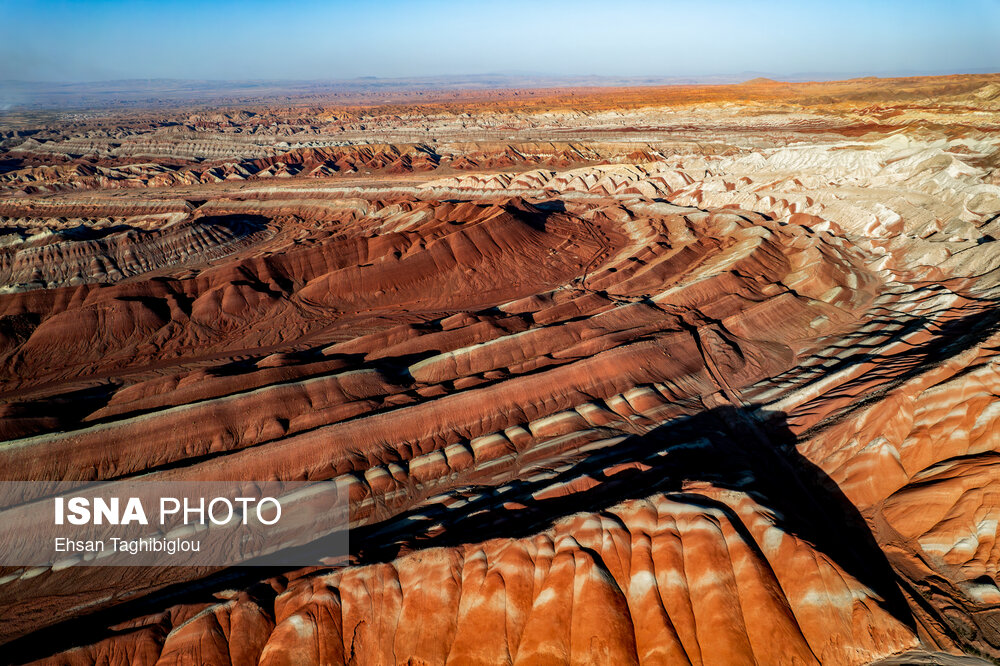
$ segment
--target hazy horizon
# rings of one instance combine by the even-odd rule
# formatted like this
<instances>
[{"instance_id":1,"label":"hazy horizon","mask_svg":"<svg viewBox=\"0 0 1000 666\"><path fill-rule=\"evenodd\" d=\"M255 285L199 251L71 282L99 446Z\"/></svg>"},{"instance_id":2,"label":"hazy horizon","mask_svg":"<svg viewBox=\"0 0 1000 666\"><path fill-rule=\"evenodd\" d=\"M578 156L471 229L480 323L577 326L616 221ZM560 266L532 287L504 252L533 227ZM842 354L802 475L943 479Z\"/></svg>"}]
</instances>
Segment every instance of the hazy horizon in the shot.
<instances>
[{"instance_id":1,"label":"hazy horizon","mask_svg":"<svg viewBox=\"0 0 1000 666\"><path fill-rule=\"evenodd\" d=\"M376 4L303 2L289 8L261 2L220 2L206 7L190 0L168 3L109 0L89 2L15 2L0 0L0 19L8 28L0 50L0 80L57 84L142 80L218 81L345 81L367 77L382 79L457 78L469 76L517 76L547 78L710 78L757 74L784 77L813 74L826 77L903 76L1000 71L1000 1L976 0L947 3L893 0L878 4L849 0L833 6L817 2L738 3L733 0L716 0L695 4L622 1L611 6L591 0L549 2L540 7L522 0L487 5L436 0L389 0Z\"/></svg>"},{"instance_id":2,"label":"hazy horizon","mask_svg":"<svg viewBox=\"0 0 1000 666\"><path fill-rule=\"evenodd\" d=\"M529 81L564 80L596 80L600 86L616 80L648 80L652 82L685 79L697 81L725 80L725 84L733 82L741 82L760 77L771 78L779 82L800 83L811 81L821 82L867 78L899 78L961 75L1000 74L1000 66L993 68L985 67L960 70L906 70L875 72L761 72L756 71L711 73L707 74L691 73L671 75L637 75L622 73L604 75L586 74L568 74L555 72L478 72L463 74L440 73L415 76L388 76L360 75L348 78L211 78L141 77L135 76L124 78L79 80L60 80L0 78L0 81L45 86L76 86L92 84L107 84L131 82L189 83L278 84L334 84L370 81L399 82L433 81L454 82L491 78L522 79Z\"/></svg>"}]
</instances>

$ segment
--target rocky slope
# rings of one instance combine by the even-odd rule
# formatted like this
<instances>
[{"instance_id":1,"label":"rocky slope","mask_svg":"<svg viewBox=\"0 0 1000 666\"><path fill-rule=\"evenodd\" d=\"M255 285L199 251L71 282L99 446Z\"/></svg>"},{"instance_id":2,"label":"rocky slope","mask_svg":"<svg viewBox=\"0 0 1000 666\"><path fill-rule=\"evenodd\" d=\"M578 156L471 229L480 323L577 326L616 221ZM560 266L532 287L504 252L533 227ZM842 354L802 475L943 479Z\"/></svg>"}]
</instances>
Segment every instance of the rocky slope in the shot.
<instances>
[{"instance_id":1,"label":"rocky slope","mask_svg":"<svg viewBox=\"0 0 1000 666\"><path fill-rule=\"evenodd\" d=\"M665 104L603 112L587 104L548 116L500 109L498 101L458 114L367 112L403 136L419 116L431 140L255 149L251 140L228 141L222 126L257 131L262 113L187 116L191 129L156 128L113 146L96 133L20 142L7 153L43 163L6 172L0 243L0 477L49 481L48 493L70 479L335 479L351 496L352 562L346 568L290 571L62 568L0 571L0 636L13 660L52 663L437 663L859 664L1000 658L996 540L1000 397L999 139L990 81L962 79L926 98L860 95L855 104L811 101L762 81L748 87L760 113ZM165 144L159 154L150 134L204 132L204 144ZM520 119L503 142L482 133L501 116ZM239 159L202 168L184 160ZM98 159L86 170L73 154Z\"/></svg>"}]
</instances>

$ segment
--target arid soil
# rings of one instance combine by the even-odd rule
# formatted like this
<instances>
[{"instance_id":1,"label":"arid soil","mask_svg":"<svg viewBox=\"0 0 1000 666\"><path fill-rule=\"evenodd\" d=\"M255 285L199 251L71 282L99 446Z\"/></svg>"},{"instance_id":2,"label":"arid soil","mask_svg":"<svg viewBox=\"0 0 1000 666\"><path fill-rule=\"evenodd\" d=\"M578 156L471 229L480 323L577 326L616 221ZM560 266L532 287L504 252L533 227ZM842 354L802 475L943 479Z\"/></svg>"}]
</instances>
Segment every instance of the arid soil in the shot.
<instances>
[{"instance_id":1,"label":"arid soil","mask_svg":"<svg viewBox=\"0 0 1000 666\"><path fill-rule=\"evenodd\" d=\"M1000 74L803 84L759 80L736 86L416 93L389 100L278 99L245 106L7 113L0 125L0 480L95 481L142 475L150 479L336 480L351 496L351 565L337 570L50 568L0 569L0 660L57 664L750 664L987 663L1000 658L1000 242Z\"/></svg>"}]
</instances>

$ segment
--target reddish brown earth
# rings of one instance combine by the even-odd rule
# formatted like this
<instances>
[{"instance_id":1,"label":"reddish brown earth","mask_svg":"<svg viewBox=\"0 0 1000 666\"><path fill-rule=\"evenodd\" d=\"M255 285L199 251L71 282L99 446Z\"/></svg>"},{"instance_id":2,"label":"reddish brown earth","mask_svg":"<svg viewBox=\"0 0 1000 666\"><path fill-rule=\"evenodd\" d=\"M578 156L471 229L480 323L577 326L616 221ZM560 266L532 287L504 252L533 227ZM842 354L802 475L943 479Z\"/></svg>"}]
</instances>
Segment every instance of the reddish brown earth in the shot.
<instances>
[{"instance_id":1,"label":"reddish brown earth","mask_svg":"<svg viewBox=\"0 0 1000 666\"><path fill-rule=\"evenodd\" d=\"M0 117L0 439L0 478L52 481L118 479L335 479L351 496L351 564L344 569L0 569L0 638L10 662L277 664L750 664L983 663L1000 658L997 525L1000 521L1000 251L1000 77L985 76L791 85L768 82L706 88L473 94L416 102L85 114Z\"/></svg>"}]
</instances>

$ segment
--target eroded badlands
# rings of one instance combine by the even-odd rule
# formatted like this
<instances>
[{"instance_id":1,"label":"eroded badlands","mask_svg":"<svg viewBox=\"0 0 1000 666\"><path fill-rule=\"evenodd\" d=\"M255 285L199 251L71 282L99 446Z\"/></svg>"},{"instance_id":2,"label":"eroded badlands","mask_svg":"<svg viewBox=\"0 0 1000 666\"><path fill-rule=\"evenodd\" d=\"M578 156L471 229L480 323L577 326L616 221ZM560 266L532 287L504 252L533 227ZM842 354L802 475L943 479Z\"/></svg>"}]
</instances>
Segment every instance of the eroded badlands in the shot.
<instances>
[{"instance_id":1,"label":"eroded badlands","mask_svg":"<svg viewBox=\"0 0 1000 666\"><path fill-rule=\"evenodd\" d=\"M281 106L66 114L62 118L0 117L0 477L43 481L41 495L72 479L334 479L351 495L351 565L339 569L265 570L45 568L0 570L0 637L13 662L211 664L764 664L971 663L1000 658L999 524L1000 510L1000 78L968 77L790 85L764 81L741 86L481 95L381 104Z\"/></svg>"}]
</instances>

